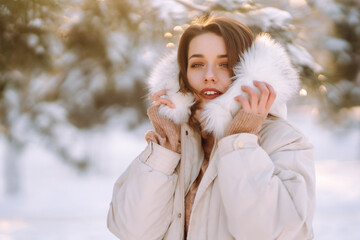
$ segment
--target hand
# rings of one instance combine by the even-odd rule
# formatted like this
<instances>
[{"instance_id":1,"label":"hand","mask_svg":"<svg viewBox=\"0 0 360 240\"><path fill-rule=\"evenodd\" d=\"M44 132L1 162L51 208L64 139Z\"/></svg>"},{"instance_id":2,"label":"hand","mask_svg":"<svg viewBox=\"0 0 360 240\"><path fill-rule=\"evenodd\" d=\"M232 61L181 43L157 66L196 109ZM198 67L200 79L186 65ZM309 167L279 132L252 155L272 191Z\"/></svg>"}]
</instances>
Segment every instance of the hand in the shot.
<instances>
[{"instance_id":1,"label":"hand","mask_svg":"<svg viewBox=\"0 0 360 240\"><path fill-rule=\"evenodd\" d=\"M258 135L261 128L262 124L267 116L274 101L276 97L276 94L272 86L264 82L254 81L255 86L260 89L260 98L256 91L252 88L247 86L243 86L242 90L248 94L250 99L248 100L246 97L240 96L235 97L234 99L242 104L242 107L236 115L230 124L226 133L226 136L239 133L250 133Z\"/></svg>"},{"instance_id":2,"label":"hand","mask_svg":"<svg viewBox=\"0 0 360 240\"><path fill-rule=\"evenodd\" d=\"M150 95L150 97L151 105L156 106L158 106L162 104L166 105L171 108L176 108L170 100L163 97L161 96L166 96L166 90L162 90Z\"/></svg>"},{"instance_id":3,"label":"hand","mask_svg":"<svg viewBox=\"0 0 360 240\"><path fill-rule=\"evenodd\" d=\"M248 94L249 95L249 99L243 96L236 96L234 99L242 104L242 109L246 112L260 115L267 116L273 103L274 103L276 96L276 94L273 88L270 84L264 82L254 81L254 85L260 90L260 95L259 97L257 93L252 87L246 86L242 86L242 90Z\"/></svg>"},{"instance_id":4,"label":"hand","mask_svg":"<svg viewBox=\"0 0 360 240\"><path fill-rule=\"evenodd\" d=\"M163 98L160 96L165 96L167 90L162 90L151 95L150 100L152 101L152 105L148 108L147 113L150 120L156 131L150 130L145 134L145 138L148 142L152 141L157 143L162 146L175 152L180 153L181 151L181 126L178 124L176 124L171 120L165 116L160 115L159 110L159 105L163 104L168 106L171 108L176 108L169 99Z\"/></svg>"}]
</instances>

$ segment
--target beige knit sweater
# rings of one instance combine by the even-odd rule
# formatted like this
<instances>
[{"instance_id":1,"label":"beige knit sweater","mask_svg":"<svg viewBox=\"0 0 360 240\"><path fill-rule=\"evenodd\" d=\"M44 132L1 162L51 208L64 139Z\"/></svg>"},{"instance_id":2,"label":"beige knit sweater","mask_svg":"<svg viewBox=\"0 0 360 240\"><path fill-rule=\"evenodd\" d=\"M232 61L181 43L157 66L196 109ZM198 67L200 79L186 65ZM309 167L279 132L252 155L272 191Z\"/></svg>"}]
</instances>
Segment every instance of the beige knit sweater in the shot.
<instances>
[{"instance_id":1,"label":"beige knit sweater","mask_svg":"<svg viewBox=\"0 0 360 240\"><path fill-rule=\"evenodd\" d=\"M181 144L180 125L175 124L174 122L158 113L158 106L151 106L147 112L149 118L156 131L150 130L144 135L147 142L152 141L160 145L178 153L181 153ZM202 138L202 145L204 152L204 159L198 176L191 186L185 198L185 237L188 229L190 217L193 204L197 190L202 178L203 177L208 166L211 152L213 147L214 141L214 136L200 129ZM241 110L236 114L227 131L226 136L238 133L252 133L257 135L261 128L261 126L267 116L265 116L250 113Z\"/></svg>"}]
</instances>

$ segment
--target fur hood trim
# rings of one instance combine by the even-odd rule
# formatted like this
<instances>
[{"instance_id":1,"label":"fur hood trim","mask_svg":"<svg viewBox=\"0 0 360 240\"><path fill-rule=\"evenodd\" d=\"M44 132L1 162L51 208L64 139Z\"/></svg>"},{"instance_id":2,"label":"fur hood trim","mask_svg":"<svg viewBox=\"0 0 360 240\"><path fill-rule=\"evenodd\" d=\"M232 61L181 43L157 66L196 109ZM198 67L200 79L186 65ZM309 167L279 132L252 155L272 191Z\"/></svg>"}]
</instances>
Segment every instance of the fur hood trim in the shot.
<instances>
[{"instance_id":1,"label":"fur hood trim","mask_svg":"<svg viewBox=\"0 0 360 240\"><path fill-rule=\"evenodd\" d=\"M273 86L277 95L275 101L270 110L270 114L286 119L287 113L286 102L298 92L299 84L299 78L297 70L292 66L289 58L283 47L272 39L268 34L260 34L255 40L252 46L244 53L240 57L241 60L235 65L234 70L235 76L233 77L234 81L228 90L222 95L212 100L205 105L202 115L202 119L206 125L205 130L214 134L217 139L223 137L230 123L237 112L240 108L240 103L233 99L239 95L248 96L241 89L242 85L254 87L259 92L257 88L253 86L253 80L266 82ZM178 76L179 70L175 51L162 58L150 74L149 81L150 95L166 88L167 92L167 97L175 106L174 110L162 104L159 109L160 114L164 115L179 125L188 121L190 114L190 108L195 103L195 98L191 93L185 94L178 92L179 88Z\"/></svg>"}]
</instances>

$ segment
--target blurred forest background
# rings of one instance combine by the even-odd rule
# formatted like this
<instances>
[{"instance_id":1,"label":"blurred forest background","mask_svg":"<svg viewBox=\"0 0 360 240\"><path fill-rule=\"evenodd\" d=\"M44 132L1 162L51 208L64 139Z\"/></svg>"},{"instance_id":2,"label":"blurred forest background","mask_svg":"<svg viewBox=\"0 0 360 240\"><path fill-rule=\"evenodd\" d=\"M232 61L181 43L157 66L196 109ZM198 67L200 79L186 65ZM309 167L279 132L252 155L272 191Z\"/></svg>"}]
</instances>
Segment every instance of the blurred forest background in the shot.
<instances>
[{"instance_id":1,"label":"blurred forest background","mask_svg":"<svg viewBox=\"0 0 360 240\"><path fill-rule=\"evenodd\" d=\"M88 156L86 132L121 116L119 123L130 130L147 120L146 116L147 100L146 79L151 68L158 58L171 48L176 48L179 37L193 18L211 14L233 17L247 24L255 33L267 32L283 44L290 55L293 63L301 74L302 85L297 104L316 102L320 123L328 126L341 125L352 127L359 125L360 90L360 2L355 0L295 0L261 1L239 0L0 0L0 135L6 144L3 154L4 162L5 194L19 193L21 182L19 157L28 144L36 142L48 148L77 171L86 171L92 168L94 159Z\"/></svg>"},{"instance_id":2,"label":"blurred forest background","mask_svg":"<svg viewBox=\"0 0 360 240\"><path fill-rule=\"evenodd\" d=\"M360 239L360 190L358 185L360 178L360 1L355 0L162 0L0 0L0 240L35 239L39 240L58 239L115 239L106 229L106 214L114 181L146 144L143 138L145 131L151 127L146 116L148 104L146 80L152 67L164 53L177 47L179 37L194 18L206 15L228 16L237 19L250 27L254 33L266 32L283 44L301 75L302 85L298 97L291 102L293 109L289 117L297 123L315 145L315 153L327 153L316 160L318 205L315 223L316 239ZM315 117L316 126L312 121Z\"/></svg>"}]
</instances>

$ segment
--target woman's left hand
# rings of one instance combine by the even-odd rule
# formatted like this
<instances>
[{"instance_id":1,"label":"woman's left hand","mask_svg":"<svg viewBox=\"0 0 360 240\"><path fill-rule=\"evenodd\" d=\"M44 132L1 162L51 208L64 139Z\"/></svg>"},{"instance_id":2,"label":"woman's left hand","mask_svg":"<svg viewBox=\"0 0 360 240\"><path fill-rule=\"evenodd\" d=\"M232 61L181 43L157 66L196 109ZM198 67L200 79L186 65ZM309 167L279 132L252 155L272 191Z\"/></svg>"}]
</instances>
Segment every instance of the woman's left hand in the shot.
<instances>
[{"instance_id":1,"label":"woman's left hand","mask_svg":"<svg viewBox=\"0 0 360 240\"><path fill-rule=\"evenodd\" d=\"M263 82L257 81L253 81L255 86L260 90L260 96L258 96L258 94L252 87L246 86L242 86L242 88L241 89L249 95L249 99L243 96L237 96L233 99L241 103L242 107L243 110L249 113L257 114L260 115L267 116L273 103L274 103L276 96L276 94L273 88L270 84Z\"/></svg>"},{"instance_id":2,"label":"woman's left hand","mask_svg":"<svg viewBox=\"0 0 360 240\"><path fill-rule=\"evenodd\" d=\"M241 103L242 107L239 112L235 115L226 132L226 136L238 133L247 133L258 134L261 128L263 122L267 116L274 101L276 97L276 94L272 86L264 82L254 81L254 85L260 90L260 97L253 87L246 86L242 86L242 90L249 95L249 99L243 96L238 96L233 99Z\"/></svg>"}]
</instances>

